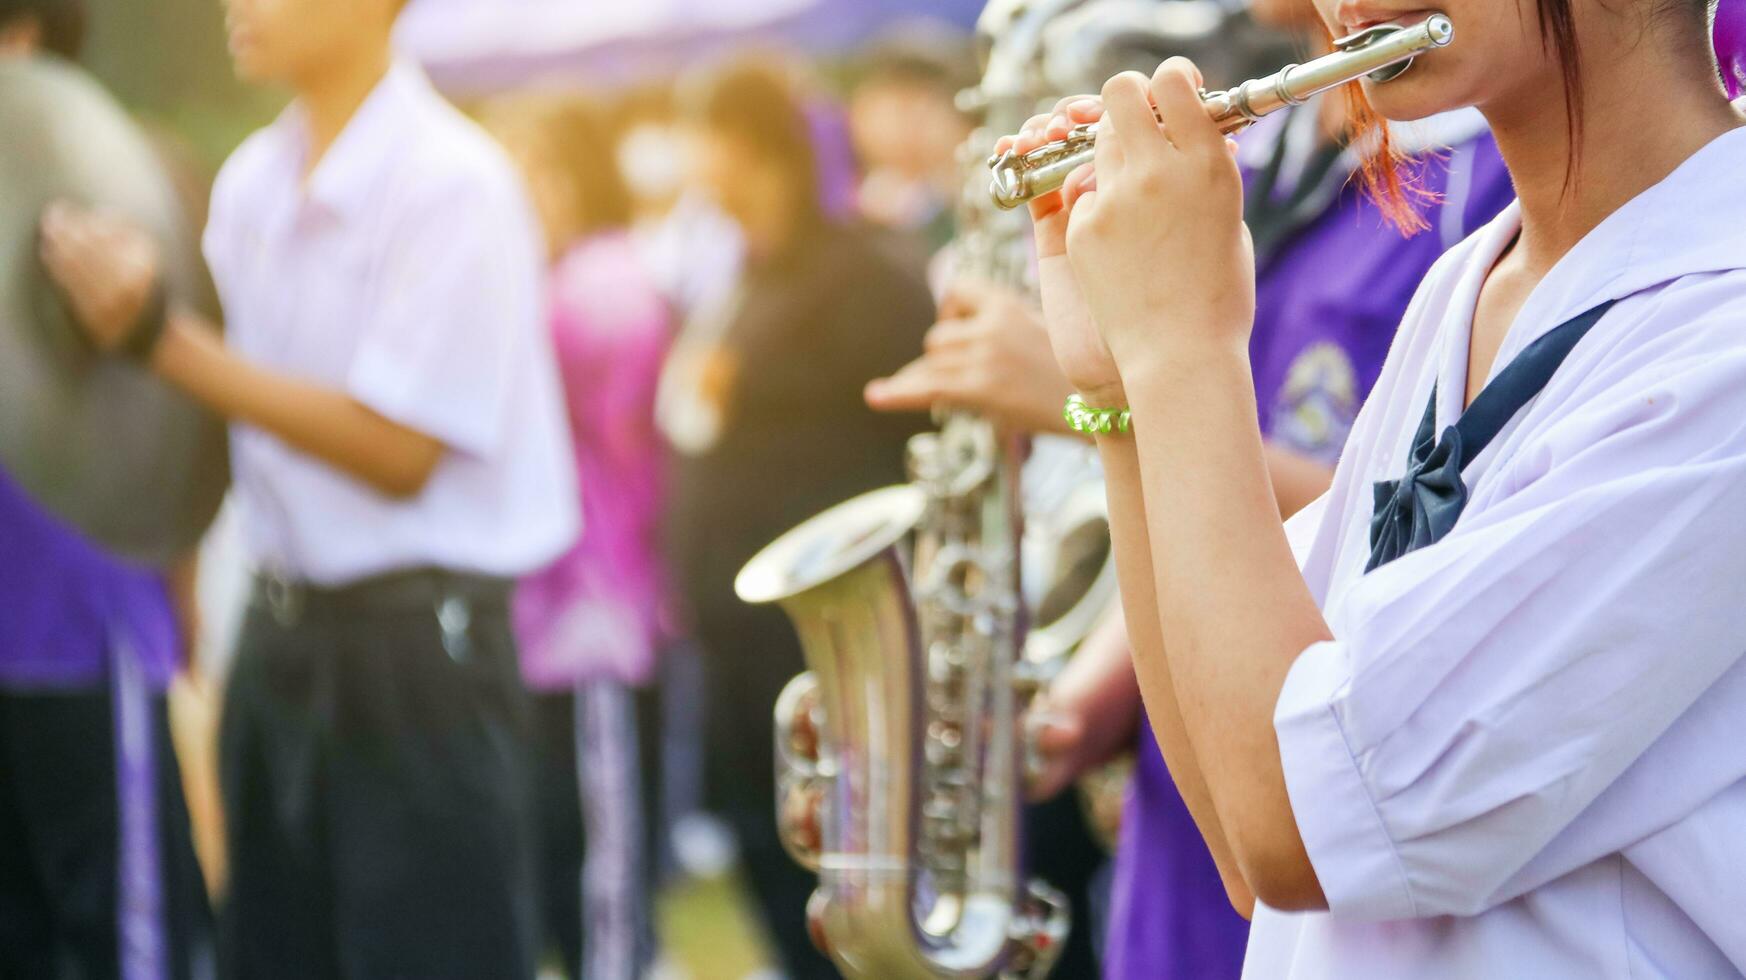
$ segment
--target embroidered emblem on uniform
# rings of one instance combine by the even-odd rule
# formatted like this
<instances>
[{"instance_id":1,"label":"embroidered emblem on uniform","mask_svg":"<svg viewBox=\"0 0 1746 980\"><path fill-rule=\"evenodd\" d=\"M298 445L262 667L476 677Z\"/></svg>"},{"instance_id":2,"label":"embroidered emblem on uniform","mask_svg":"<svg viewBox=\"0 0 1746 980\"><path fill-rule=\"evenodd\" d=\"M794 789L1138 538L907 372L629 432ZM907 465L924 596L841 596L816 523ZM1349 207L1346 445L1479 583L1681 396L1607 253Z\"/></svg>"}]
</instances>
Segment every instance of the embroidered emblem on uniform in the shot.
<instances>
[{"instance_id":1,"label":"embroidered emblem on uniform","mask_svg":"<svg viewBox=\"0 0 1746 980\"><path fill-rule=\"evenodd\" d=\"M1354 421L1359 405L1356 370L1349 356L1335 343L1320 340L1307 346L1290 364L1273 410L1272 438L1280 444L1313 457L1331 462L1343 447Z\"/></svg>"}]
</instances>

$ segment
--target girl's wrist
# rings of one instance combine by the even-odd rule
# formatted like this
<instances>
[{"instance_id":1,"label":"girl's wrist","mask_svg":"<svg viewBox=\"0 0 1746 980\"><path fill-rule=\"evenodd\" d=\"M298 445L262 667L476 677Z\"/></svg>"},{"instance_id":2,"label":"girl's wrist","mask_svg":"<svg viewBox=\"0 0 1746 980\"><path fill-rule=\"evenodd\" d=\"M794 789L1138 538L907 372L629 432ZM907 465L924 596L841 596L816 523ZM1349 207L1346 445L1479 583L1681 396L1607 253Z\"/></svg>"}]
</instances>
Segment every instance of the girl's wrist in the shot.
<instances>
[{"instance_id":1,"label":"girl's wrist","mask_svg":"<svg viewBox=\"0 0 1746 980\"><path fill-rule=\"evenodd\" d=\"M1205 337L1189 337L1172 338L1148 344L1116 359L1122 378L1121 391L1130 399L1165 392L1186 392L1204 389L1205 385L1226 386L1235 378L1249 379L1251 370L1246 340L1235 342L1223 336Z\"/></svg>"},{"instance_id":2,"label":"girl's wrist","mask_svg":"<svg viewBox=\"0 0 1746 980\"><path fill-rule=\"evenodd\" d=\"M1095 409L1119 409L1128 407L1125 385L1118 381L1091 385L1076 385L1076 392L1083 400L1086 406Z\"/></svg>"}]
</instances>

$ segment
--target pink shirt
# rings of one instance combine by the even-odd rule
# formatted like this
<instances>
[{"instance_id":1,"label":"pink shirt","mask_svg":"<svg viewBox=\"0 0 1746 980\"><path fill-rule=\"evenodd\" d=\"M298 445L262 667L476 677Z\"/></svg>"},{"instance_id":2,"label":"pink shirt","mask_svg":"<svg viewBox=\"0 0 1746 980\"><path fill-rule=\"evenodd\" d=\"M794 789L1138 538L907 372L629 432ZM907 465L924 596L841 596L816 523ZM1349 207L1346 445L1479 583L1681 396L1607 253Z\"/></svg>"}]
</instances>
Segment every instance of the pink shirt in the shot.
<instances>
[{"instance_id":1,"label":"pink shirt","mask_svg":"<svg viewBox=\"0 0 1746 980\"><path fill-rule=\"evenodd\" d=\"M605 678L628 683L643 683L652 674L665 578L659 562L658 519L661 510L662 456L653 421L656 383L670 338L668 311L627 234L608 233L577 243L557 261L550 286L551 331L565 387L586 528L583 538L547 569L523 581L513 607L525 680L535 688L564 688L581 681Z\"/></svg>"}]
</instances>

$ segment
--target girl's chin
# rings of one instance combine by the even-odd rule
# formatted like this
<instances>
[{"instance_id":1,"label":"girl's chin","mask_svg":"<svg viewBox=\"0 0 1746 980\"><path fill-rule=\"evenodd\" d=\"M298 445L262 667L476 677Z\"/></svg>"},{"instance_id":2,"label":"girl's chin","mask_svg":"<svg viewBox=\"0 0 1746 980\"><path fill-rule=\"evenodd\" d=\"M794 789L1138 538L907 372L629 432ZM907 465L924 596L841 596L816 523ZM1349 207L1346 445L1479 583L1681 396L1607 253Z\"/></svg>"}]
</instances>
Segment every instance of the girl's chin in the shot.
<instances>
[{"instance_id":1,"label":"girl's chin","mask_svg":"<svg viewBox=\"0 0 1746 980\"><path fill-rule=\"evenodd\" d=\"M1392 122L1411 122L1462 107L1457 101L1451 99L1448 92L1435 85L1415 84L1415 80L1403 76L1385 83L1363 82L1365 94L1373 110L1381 117Z\"/></svg>"}]
</instances>

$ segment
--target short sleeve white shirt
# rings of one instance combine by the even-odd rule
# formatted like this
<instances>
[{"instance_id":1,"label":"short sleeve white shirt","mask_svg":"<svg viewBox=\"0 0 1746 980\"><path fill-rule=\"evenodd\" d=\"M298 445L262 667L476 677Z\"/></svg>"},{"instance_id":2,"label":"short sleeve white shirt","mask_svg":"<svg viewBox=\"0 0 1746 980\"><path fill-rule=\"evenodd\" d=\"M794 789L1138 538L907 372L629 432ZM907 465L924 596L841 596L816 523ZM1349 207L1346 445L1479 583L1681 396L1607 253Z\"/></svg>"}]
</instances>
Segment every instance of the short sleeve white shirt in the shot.
<instances>
[{"instance_id":1,"label":"short sleeve white shirt","mask_svg":"<svg viewBox=\"0 0 1746 980\"><path fill-rule=\"evenodd\" d=\"M321 584L339 584L395 569L430 566L511 577L534 570L560 553L578 533L580 517L567 425L545 320L542 253L537 227L513 166L484 133L442 99L416 67L396 63L372 92L305 182L307 137L303 113L295 104L271 125L250 137L226 163L215 186L204 250L225 309L227 341L241 356L270 369L345 392L369 409L443 442L447 450L420 494L400 501L248 424L231 425L233 466L248 550L257 567Z\"/></svg>"},{"instance_id":2,"label":"short sleeve white shirt","mask_svg":"<svg viewBox=\"0 0 1746 980\"><path fill-rule=\"evenodd\" d=\"M1374 482L1398 477L1434 384L1438 432L1460 416L1472 314L1481 282L1521 225L1516 206L1445 256L1420 287L1325 497L1291 521L1287 531L1335 639L1307 648L1291 668L1274 719L1291 806L1331 911L1293 915L1257 908L1244 975L1250 978L1714 978L1746 973L1746 426L1746 129L1721 136L1588 234L1535 289L1506 336L1494 373L1542 333L1605 300L1617 300L1540 393L1464 472L1470 501L1447 537L1366 574Z\"/></svg>"}]
</instances>

